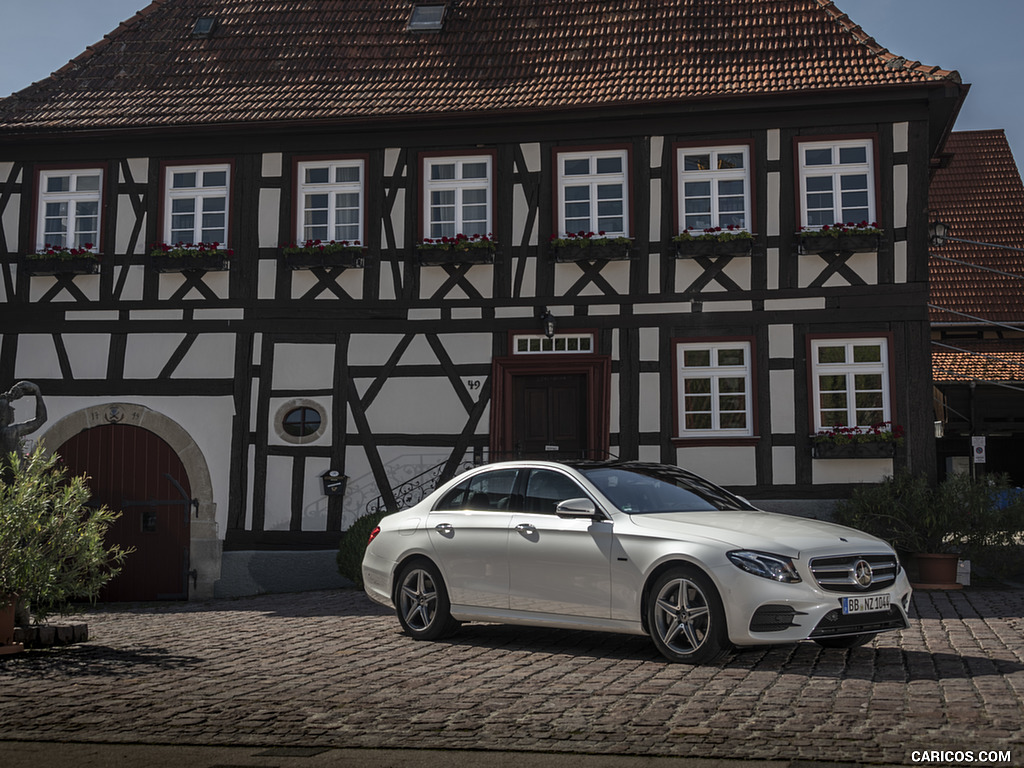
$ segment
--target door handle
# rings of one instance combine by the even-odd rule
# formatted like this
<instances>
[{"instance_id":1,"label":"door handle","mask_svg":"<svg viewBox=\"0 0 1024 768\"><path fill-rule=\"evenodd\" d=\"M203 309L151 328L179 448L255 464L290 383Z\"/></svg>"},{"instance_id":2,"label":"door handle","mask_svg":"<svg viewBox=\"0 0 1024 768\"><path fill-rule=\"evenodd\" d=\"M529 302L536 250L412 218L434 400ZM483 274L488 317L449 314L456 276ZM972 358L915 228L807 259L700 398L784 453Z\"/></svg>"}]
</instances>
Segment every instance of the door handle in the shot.
<instances>
[{"instance_id":1,"label":"door handle","mask_svg":"<svg viewBox=\"0 0 1024 768\"><path fill-rule=\"evenodd\" d=\"M516 530L521 533L536 533L536 528L531 524L524 523L516 525Z\"/></svg>"},{"instance_id":2,"label":"door handle","mask_svg":"<svg viewBox=\"0 0 1024 768\"><path fill-rule=\"evenodd\" d=\"M435 530L443 534L449 534L453 533L453 526L449 523L440 523L435 526Z\"/></svg>"}]
</instances>

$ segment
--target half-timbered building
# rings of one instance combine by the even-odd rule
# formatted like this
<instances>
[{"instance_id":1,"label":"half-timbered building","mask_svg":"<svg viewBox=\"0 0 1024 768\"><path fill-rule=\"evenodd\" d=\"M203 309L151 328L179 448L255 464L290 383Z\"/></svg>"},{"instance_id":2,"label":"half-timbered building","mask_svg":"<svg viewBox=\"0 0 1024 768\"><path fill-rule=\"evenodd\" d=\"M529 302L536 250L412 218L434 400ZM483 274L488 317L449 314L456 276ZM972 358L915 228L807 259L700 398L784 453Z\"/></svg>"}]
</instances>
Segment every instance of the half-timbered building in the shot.
<instances>
[{"instance_id":1,"label":"half-timbered building","mask_svg":"<svg viewBox=\"0 0 1024 768\"><path fill-rule=\"evenodd\" d=\"M123 509L121 540L140 549L116 596L202 596L318 583L300 564L328 573L340 533L368 509L393 508L469 463L528 456L642 459L684 465L767 506L794 509L905 466L932 474L935 465L927 308L927 201L930 170L967 91L956 73L906 60L882 48L829 0L362 0L358 1L156 0L52 76L0 102L0 381L34 380L45 394L50 420L40 436L75 469L89 471L98 497ZM824 427L899 423L906 435L893 457L816 459L811 436ZM836 238L835 222L857 225Z\"/></svg>"},{"instance_id":2,"label":"half-timbered building","mask_svg":"<svg viewBox=\"0 0 1024 768\"><path fill-rule=\"evenodd\" d=\"M945 145L943 167L935 172L930 188L931 219L946 226L947 238L932 244L930 264L933 375L939 428L937 446L940 472L1006 473L1017 486L1024 484L1024 379L1024 183L1003 130L954 131Z\"/></svg>"}]
</instances>

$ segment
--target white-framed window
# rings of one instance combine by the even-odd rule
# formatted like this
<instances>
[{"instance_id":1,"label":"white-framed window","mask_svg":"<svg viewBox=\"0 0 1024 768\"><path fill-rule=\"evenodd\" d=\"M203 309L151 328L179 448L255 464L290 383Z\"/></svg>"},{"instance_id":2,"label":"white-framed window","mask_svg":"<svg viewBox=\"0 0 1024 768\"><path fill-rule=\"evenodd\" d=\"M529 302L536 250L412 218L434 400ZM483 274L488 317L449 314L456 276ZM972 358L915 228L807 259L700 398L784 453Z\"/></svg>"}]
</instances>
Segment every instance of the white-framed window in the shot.
<instances>
[{"instance_id":1,"label":"white-framed window","mask_svg":"<svg viewBox=\"0 0 1024 768\"><path fill-rule=\"evenodd\" d=\"M297 163L297 222L296 231L300 240L305 241L312 240L363 243L364 199L364 160L358 159L332 160L305 161Z\"/></svg>"},{"instance_id":2,"label":"white-framed window","mask_svg":"<svg viewBox=\"0 0 1024 768\"><path fill-rule=\"evenodd\" d=\"M515 334L513 341L513 352L518 355L527 354L590 354L594 352L594 335L590 333L571 333L567 334L556 334L552 337L548 337L543 334Z\"/></svg>"},{"instance_id":3,"label":"white-framed window","mask_svg":"<svg viewBox=\"0 0 1024 768\"><path fill-rule=\"evenodd\" d=\"M798 145L802 224L810 230L838 223L872 223L876 220L873 143L870 138L829 142L803 142Z\"/></svg>"},{"instance_id":4,"label":"white-framed window","mask_svg":"<svg viewBox=\"0 0 1024 768\"><path fill-rule=\"evenodd\" d=\"M167 244L186 243L218 243L220 247L226 247L229 235L228 227L231 168L229 164L209 164L211 165L167 166L165 171L163 239Z\"/></svg>"},{"instance_id":5,"label":"white-framed window","mask_svg":"<svg viewBox=\"0 0 1024 768\"><path fill-rule=\"evenodd\" d=\"M47 246L63 247L96 251L99 245L103 180L103 170L98 168L67 170L44 170L39 173L39 194L36 248L41 249Z\"/></svg>"},{"instance_id":6,"label":"white-framed window","mask_svg":"<svg viewBox=\"0 0 1024 768\"><path fill-rule=\"evenodd\" d=\"M676 366L679 416L678 433L680 437L719 437L730 436L743 437L753 435L751 344L747 341L716 341L712 342L677 342L676 347Z\"/></svg>"},{"instance_id":7,"label":"white-framed window","mask_svg":"<svg viewBox=\"0 0 1024 768\"><path fill-rule=\"evenodd\" d=\"M723 229L732 228L750 231L751 221L750 164L749 147L744 145L721 147L690 147L677 149L677 161L679 172L679 221L681 230L702 230L719 227Z\"/></svg>"},{"instance_id":8,"label":"white-framed window","mask_svg":"<svg viewBox=\"0 0 1024 768\"><path fill-rule=\"evenodd\" d=\"M565 152L557 154L558 202L558 227L561 234L584 232L602 233L608 236L629 236L628 152L624 149L597 151Z\"/></svg>"},{"instance_id":9,"label":"white-framed window","mask_svg":"<svg viewBox=\"0 0 1024 768\"><path fill-rule=\"evenodd\" d=\"M488 235L493 231L492 215L492 157L488 155L472 156L430 157L423 160L423 189L424 217L423 238L438 239L459 235Z\"/></svg>"},{"instance_id":10,"label":"white-framed window","mask_svg":"<svg viewBox=\"0 0 1024 768\"><path fill-rule=\"evenodd\" d=\"M815 339L811 341L811 360L815 431L840 426L866 428L891 420L890 405L888 339L882 338Z\"/></svg>"}]
</instances>

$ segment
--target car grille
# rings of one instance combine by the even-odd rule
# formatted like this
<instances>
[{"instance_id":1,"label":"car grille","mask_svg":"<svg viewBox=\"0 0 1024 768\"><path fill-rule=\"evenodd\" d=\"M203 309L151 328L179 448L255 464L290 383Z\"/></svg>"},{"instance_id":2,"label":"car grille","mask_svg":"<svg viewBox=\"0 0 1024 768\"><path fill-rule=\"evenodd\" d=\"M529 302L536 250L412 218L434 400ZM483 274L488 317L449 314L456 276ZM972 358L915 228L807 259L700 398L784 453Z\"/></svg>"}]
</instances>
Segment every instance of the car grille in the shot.
<instances>
[{"instance_id":1,"label":"car grille","mask_svg":"<svg viewBox=\"0 0 1024 768\"><path fill-rule=\"evenodd\" d=\"M833 610L826 614L808 637L817 638L876 632L899 629L906 629L908 625L902 613L896 606L892 606L888 611L882 612L848 615L844 615L840 609Z\"/></svg>"},{"instance_id":2,"label":"car grille","mask_svg":"<svg viewBox=\"0 0 1024 768\"><path fill-rule=\"evenodd\" d=\"M822 589L834 592L871 592L887 588L894 583L899 569L898 561L894 555L843 555L845 556L816 558L810 561L810 568L815 579ZM856 564L860 561L865 561L870 565L872 573L872 581L866 588L855 580Z\"/></svg>"},{"instance_id":3,"label":"car grille","mask_svg":"<svg viewBox=\"0 0 1024 768\"><path fill-rule=\"evenodd\" d=\"M796 625L794 618L798 615L807 615L804 613L795 611L790 605L763 605L757 609L751 619L749 626L750 632L774 632L783 631Z\"/></svg>"}]
</instances>

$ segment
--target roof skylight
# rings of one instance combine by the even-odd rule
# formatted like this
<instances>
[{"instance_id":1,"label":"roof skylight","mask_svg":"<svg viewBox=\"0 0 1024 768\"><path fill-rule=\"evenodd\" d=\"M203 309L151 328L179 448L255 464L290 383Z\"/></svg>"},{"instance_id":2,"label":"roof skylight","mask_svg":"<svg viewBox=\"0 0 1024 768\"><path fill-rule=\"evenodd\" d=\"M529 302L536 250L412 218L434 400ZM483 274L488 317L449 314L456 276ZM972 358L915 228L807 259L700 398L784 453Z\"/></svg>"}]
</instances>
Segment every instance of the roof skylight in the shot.
<instances>
[{"instance_id":1,"label":"roof skylight","mask_svg":"<svg viewBox=\"0 0 1024 768\"><path fill-rule=\"evenodd\" d=\"M194 24L192 32L193 37L202 38L207 38L211 36L216 26L216 18L207 16L205 17L199 17Z\"/></svg>"},{"instance_id":2,"label":"roof skylight","mask_svg":"<svg viewBox=\"0 0 1024 768\"><path fill-rule=\"evenodd\" d=\"M438 31L442 29L443 22L446 9L446 4L414 4L411 11L407 27L407 31L419 32Z\"/></svg>"}]
</instances>

